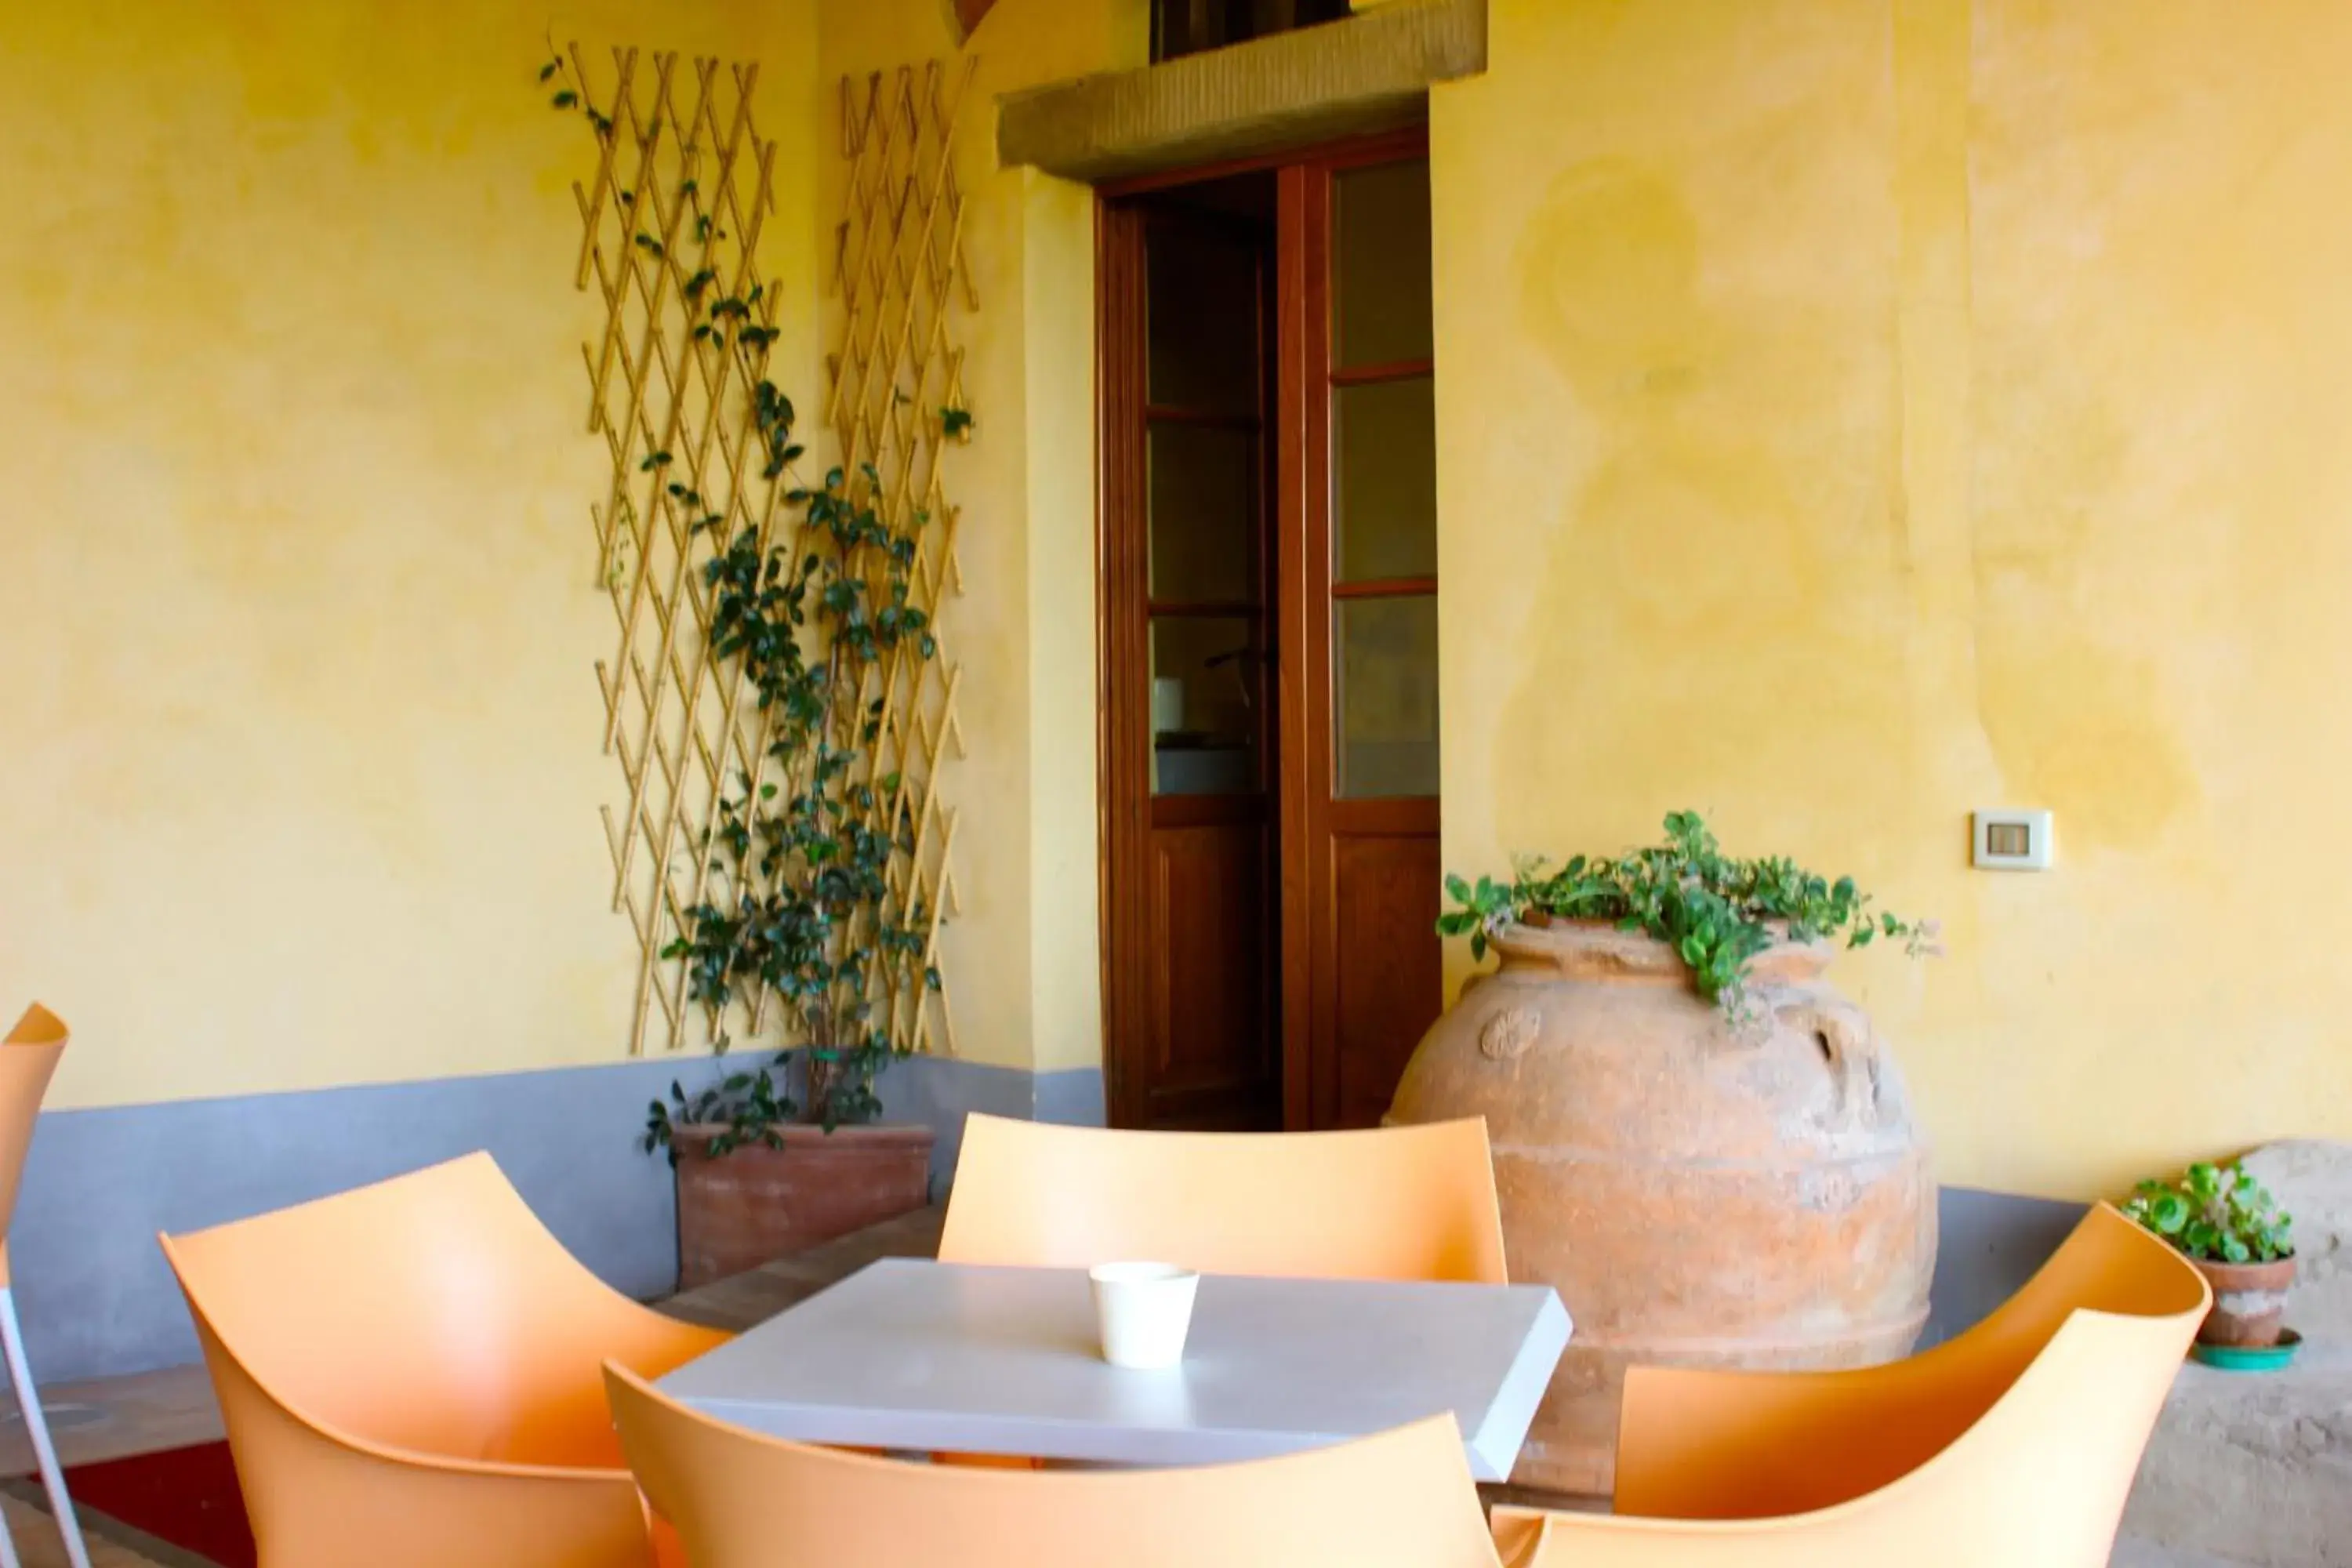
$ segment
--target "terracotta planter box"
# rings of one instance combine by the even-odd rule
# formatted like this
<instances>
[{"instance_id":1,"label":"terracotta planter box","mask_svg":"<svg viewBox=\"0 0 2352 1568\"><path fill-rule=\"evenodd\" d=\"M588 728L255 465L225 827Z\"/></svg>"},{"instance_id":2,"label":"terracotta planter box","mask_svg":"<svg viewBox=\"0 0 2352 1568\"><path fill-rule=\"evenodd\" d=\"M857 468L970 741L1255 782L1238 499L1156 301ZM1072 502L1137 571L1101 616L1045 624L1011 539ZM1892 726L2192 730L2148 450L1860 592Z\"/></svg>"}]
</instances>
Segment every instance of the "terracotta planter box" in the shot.
<instances>
[{"instance_id":1,"label":"terracotta planter box","mask_svg":"<svg viewBox=\"0 0 2352 1568\"><path fill-rule=\"evenodd\" d=\"M935 1135L928 1126L843 1126L829 1133L815 1126L786 1127L781 1151L755 1143L713 1158L707 1149L722 1127L688 1124L675 1129L680 1289L696 1288L923 1206L929 1201L929 1165Z\"/></svg>"},{"instance_id":2,"label":"terracotta planter box","mask_svg":"<svg viewBox=\"0 0 2352 1568\"><path fill-rule=\"evenodd\" d=\"M2295 1275L2296 1260L2293 1256L2270 1262L2239 1265L2192 1258L2189 1260L2206 1278L2214 1293L2214 1304L2196 1336L2200 1343L2219 1346L2262 1348L2274 1345L2280 1337L2287 1293Z\"/></svg>"}]
</instances>

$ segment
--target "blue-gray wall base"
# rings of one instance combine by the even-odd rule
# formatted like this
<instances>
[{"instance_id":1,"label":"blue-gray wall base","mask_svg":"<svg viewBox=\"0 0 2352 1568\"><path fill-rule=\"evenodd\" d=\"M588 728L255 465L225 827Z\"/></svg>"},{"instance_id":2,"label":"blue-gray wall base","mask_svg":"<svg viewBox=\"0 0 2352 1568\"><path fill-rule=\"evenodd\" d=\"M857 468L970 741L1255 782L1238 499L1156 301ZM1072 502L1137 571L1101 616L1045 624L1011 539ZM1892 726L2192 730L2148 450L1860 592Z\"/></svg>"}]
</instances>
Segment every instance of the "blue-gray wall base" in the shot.
<instances>
[{"instance_id":1,"label":"blue-gray wall base","mask_svg":"<svg viewBox=\"0 0 2352 1568\"><path fill-rule=\"evenodd\" d=\"M932 1126L938 1136L931 1163L935 1194L943 1194L959 1152L964 1117L972 1112L1057 1123L1100 1126L1105 1121L1103 1076L1095 1068L1035 1074L943 1058L914 1058L894 1064L877 1083L889 1121L919 1122Z\"/></svg>"},{"instance_id":2,"label":"blue-gray wall base","mask_svg":"<svg viewBox=\"0 0 2352 1568\"><path fill-rule=\"evenodd\" d=\"M157 1232L194 1230L331 1194L478 1150L488 1150L557 1238L613 1287L644 1300L667 1294L677 1279L675 1190L667 1163L636 1146L647 1106L677 1079L692 1093L723 1070L711 1058L652 1059L514 1074L45 1113L38 1122L9 1246L31 1359L44 1383L116 1374L193 1361L198 1350L184 1308L152 1239ZM1941 1244L1924 1348L1967 1328L2020 1287L2081 1217L2082 1205L1948 1187L1939 1202ZM968 1112L1097 1126L1104 1121L1103 1078L1091 1068L1039 1074L937 1057L896 1062L877 1083L890 1119L934 1128L933 1191L944 1193Z\"/></svg>"},{"instance_id":3,"label":"blue-gray wall base","mask_svg":"<svg viewBox=\"0 0 2352 1568\"><path fill-rule=\"evenodd\" d=\"M8 1244L31 1363L43 1383L129 1373L193 1361L199 1352L184 1304L153 1241L156 1233L195 1230L364 1184L478 1150L488 1150L540 1217L575 1256L616 1289L644 1300L669 1293L677 1273L675 1190L667 1163L637 1148L649 1101L667 1098L673 1079L695 1092L722 1070L711 1058L662 1058L502 1075L46 1113L39 1119ZM933 1180L943 1191L968 1111L1099 1123L1103 1100L1098 1071L1039 1074L935 1057L895 1062L877 1084L891 1121L926 1122L940 1133Z\"/></svg>"},{"instance_id":4,"label":"blue-gray wall base","mask_svg":"<svg viewBox=\"0 0 2352 1568\"><path fill-rule=\"evenodd\" d=\"M1921 1350L1950 1338L1974 1325L2020 1289L2063 1242L2086 1213L2086 1205L1968 1188L1944 1187L1938 1196L1939 1241L1928 1321L1918 1344Z\"/></svg>"}]
</instances>

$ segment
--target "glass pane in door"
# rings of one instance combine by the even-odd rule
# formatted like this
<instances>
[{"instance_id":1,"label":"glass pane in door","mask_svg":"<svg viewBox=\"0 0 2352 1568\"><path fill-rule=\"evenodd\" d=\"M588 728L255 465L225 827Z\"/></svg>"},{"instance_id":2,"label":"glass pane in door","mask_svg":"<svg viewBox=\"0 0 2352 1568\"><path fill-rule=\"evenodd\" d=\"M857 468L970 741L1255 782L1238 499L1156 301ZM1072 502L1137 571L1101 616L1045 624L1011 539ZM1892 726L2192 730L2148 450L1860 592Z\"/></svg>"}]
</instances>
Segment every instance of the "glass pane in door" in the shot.
<instances>
[{"instance_id":1,"label":"glass pane in door","mask_svg":"<svg viewBox=\"0 0 2352 1568\"><path fill-rule=\"evenodd\" d=\"M1259 264L1257 249L1243 236L1170 223L1152 225L1146 238L1147 401L1151 406L1247 416L1257 411L1261 363L1259 333Z\"/></svg>"},{"instance_id":2,"label":"glass pane in door","mask_svg":"<svg viewBox=\"0 0 2352 1568\"><path fill-rule=\"evenodd\" d=\"M1336 325L1334 363L1339 369L1430 359L1433 352L1430 193L1425 158L1340 171L1334 177Z\"/></svg>"},{"instance_id":3,"label":"glass pane in door","mask_svg":"<svg viewBox=\"0 0 2352 1568\"><path fill-rule=\"evenodd\" d=\"M1250 617L1160 615L1150 620L1150 715L1153 792L1161 795L1221 795L1251 793L1260 787L1259 748L1263 731L1263 666Z\"/></svg>"},{"instance_id":4,"label":"glass pane in door","mask_svg":"<svg viewBox=\"0 0 2352 1568\"><path fill-rule=\"evenodd\" d=\"M1435 528L1436 502L1433 382L1426 374L1401 379L1339 385L1334 389L1332 419L1335 457L1333 514L1336 579L1342 584L1433 576L1436 571Z\"/></svg>"},{"instance_id":5,"label":"glass pane in door","mask_svg":"<svg viewBox=\"0 0 2352 1568\"><path fill-rule=\"evenodd\" d=\"M1248 428L1158 423L1147 430L1146 449L1150 598L1159 603L1229 605L1255 601L1261 480L1256 434Z\"/></svg>"},{"instance_id":6,"label":"glass pane in door","mask_svg":"<svg viewBox=\"0 0 2352 1568\"><path fill-rule=\"evenodd\" d=\"M1333 336L1329 356L1331 655L1334 797L1341 799L1434 796L1438 788L1434 406L1432 371L1430 208L1426 159L1337 170L1333 175Z\"/></svg>"},{"instance_id":7,"label":"glass pane in door","mask_svg":"<svg viewBox=\"0 0 2352 1568\"><path fill-rule=\"evenodd\" d=\"M1337 795L1344 798L1435 795L1438 792L1437 616L1434 595L1341 599L1335 606Z\"/></svg>"}]
</instances>

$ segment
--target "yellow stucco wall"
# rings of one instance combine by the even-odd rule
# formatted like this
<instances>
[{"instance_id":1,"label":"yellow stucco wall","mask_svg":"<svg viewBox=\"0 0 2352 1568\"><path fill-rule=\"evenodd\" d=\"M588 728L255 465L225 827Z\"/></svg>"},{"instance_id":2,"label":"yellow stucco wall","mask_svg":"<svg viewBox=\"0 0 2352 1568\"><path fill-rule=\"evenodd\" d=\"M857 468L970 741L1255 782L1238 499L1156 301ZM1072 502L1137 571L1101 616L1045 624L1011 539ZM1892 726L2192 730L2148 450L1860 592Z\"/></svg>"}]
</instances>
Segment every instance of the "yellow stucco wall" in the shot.
<instances>
[{"instance_id":1,"label":"yellow stucco wall","mask_svg":"<svg viewBox=\"0 0 2352 1568\"><path fill-rule=\"evenodd\" d=\"M0 5L0 142L9 147L8 239L0 247L0 581L9 596L0 700L0 1009L42 996L77 1027L52 1102L109 1103L612 1059L625 1048L633 958L626 921L608 910L609 866L594 813L618 784L590 664L611 642L584 504L602 491L578 350L594 306L569 287L579 227L569 184L593 155L585 130L531 85L548 35L760 57L770 132L815 115L814 11L766 0L490 0L461 7L270 0L130 0L116 5ZM771 266L794 292L814 294L814 162L781 158ZM813 325L788 318L782 361L814 384Z\"/></svg>"},{"instance_id":2,"label":"yellow stucco wall","mask_svg":"<svg viewBox=\"0 0 2352 1568\"><path fill-rule=\"evenodd\" d=\"M12 240L0 256L0 463L17 481L0 542L0 576L16 593L0 730L20 739L0 786L0 993L49 999L79 1030L53 1102L110 1103L614 1059L625 1047L634 957L594 813L620 792L589 664L611 644L584 507L603 488L576 347L596 308L569 287L587 137L530 85L549 39L677 48L760 59L761 125L782 142L761 261L790 300L775 363L814 429L835 297L826 272L840 202L838 78L954 53L936 0L717 0L473 5L462 19L389 3L322 7L277 0L142 0L106 11L26 5L0 13L0 136L20 151ZM1142 58L1145 6L1007 0L993 18L958 149L982 311L963 325L980 439L950 459L969 593L946 612L971 754L953 773L963 914L944 940L962 1054L979 1061L1055 1068L1099 1059L1094 830L1090 193L993 163L995 93Z\"/></svg>"},{"instance_id":3,"label":"yellow stucco wall","mask_svg":"<svg viewBox=\"0 0 2352 1568\"><path fill-rule=\"evenodd\" d=\"M2333 889L2352 830L2336 805L2352 626L2342 614L2352 482L2340 368L2352 350L2352 230L2336 196L2352 178L2352 101L2340 89L2352 11L2329 0L2060 6L2021 0L1494 1L1490 72L1433 96L1446 862L1498 870L1510 849L1609 848L1648 836L1670 806L1705 809L1732 846L1856 872L1900 908L1942 918L1948 956L1924 966L1877 954L1840 966L1899 1047L1948 1179L2060 1194L2109 1190L2138 1172L2290 1131L2352 1135L2352 928ZM1969 870L1967 814L1983 805L2054 809L2060 865L2039 877Z\"/></svg>"},{"instance_id":4,"label":"yellow stucco wall","mask_svg":"<svg viewBox=\"0 0 2352 1568\"><path fill-rule=\"evenodd\" d=\"M2352 108L2333 81L2352 15L2326 0L2059 7L2017 0L1494 0L1490 71L1433 95L1445 852L1450 866L1497 869L1512 848L1611 847L1648 835L1669 806L1706 809L1736 848L1789 850L1944 921L1948 957L1922 966L1874 955L1842 967L1896 1042L1952 1179L2069 1194L2284 1131L2352 1133L2352 1076L2330 876L2352 834L2332 807L2352 458L2335 426L2352 313L2336 193L2352 173ZM0 266L0 579L13 594L0 704L0 984L63 1008L80 1028L57 1099L84 1104L606 1059L620 1052L631 958L593 812L614 788L589 663L610 636L586 573L598 451L581 431L576 343L590 310L566 288L581 134L528 90L550 15L500 1L449 24L407 7L140 0L0 12L0 128L17 172ZM955 778L966 914L947 951L967 1055L1051 1068L1097 1060L1089 196L992 161L994 94L1141 58L1141 0L1002 0L976 40L984 65L961 156L982 312L966 330L980 440L956 456L969 595L950 612L974 752ZM782 349L814 400L834 205L834 79L950 48L935 0L574 1L553 13L555 35L759 55L769 130L809 126L805 158L783 157L769 268L809 301ZM2039 878L1969 871L1966 813L1987 804L2054 808L2061 865Z\"/></svg>"}]
</instances>

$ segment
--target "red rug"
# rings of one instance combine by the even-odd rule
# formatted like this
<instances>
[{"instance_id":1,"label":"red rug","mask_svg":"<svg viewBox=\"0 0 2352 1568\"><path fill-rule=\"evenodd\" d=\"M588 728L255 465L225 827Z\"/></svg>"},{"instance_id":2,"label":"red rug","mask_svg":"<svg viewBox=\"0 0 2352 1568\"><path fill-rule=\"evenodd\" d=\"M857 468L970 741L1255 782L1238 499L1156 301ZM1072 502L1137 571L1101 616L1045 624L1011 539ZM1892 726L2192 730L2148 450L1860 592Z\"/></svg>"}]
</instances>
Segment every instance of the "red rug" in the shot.
<instances>
[{"instance_id":1,"label":"red rug","mask_svg":"<svg viewBox=\"0 0 2352 1568\"><path fill-rule=\"evenodd\" d=\"M87 1508L226 1568L257 1568L256 1554L227 1443L215 1442L67 1468L68 1489L79 1509Z\"/></svg>"}]
</instances>

